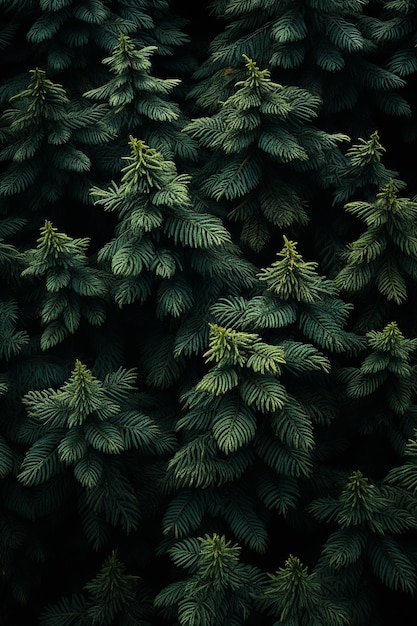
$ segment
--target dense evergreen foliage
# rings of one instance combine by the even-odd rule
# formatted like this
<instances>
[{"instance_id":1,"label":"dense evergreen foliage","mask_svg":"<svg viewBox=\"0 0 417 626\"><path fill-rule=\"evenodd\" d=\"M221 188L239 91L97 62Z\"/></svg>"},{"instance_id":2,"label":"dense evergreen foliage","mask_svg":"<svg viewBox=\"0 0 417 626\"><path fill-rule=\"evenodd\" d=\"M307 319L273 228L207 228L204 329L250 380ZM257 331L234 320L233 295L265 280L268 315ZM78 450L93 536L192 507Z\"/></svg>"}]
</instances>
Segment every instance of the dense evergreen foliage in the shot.
<instances>
[{"instance_id":1,"label":"dense evergreen foliage","mask_svg":"<svg viewBox=\"0 0 417 626\"><path fill-rule=\"evenodd\" d=\"M0 0L0 420L0 626L403 626L414 623L417 582L417 181L417 0L217 0L189 3L178 0Z\"/></svg>"}]
</instances>

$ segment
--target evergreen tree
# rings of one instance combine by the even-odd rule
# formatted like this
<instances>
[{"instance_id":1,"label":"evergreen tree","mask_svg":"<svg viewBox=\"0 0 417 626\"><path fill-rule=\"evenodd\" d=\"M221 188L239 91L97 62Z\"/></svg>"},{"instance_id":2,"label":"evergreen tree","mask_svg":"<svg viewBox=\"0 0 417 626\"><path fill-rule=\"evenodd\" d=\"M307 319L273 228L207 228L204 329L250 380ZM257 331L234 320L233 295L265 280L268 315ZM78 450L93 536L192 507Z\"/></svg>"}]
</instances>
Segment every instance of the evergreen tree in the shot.
<instances>
[{"instance_id":1,"label":"evergreen tree","mask_svg":"<svg viewBox=\"0 0 417 626\"><path fill-rule=\"evenodd\" d=\"M388 169L384 164L382 158L386 151L380 140L378 131L374 131L367 140L360 138L348 149L338 165L330 170L330 175L334 176L333 184L335 188L333 200L334 204L343 204L356 198L360 195L363 200L371 200L379 190L387 185L391 179L396 179L398 188L405 184L398 180L398 172Z\"/></svg>"},{"instance_id":2,"label":"evergreen tree","mask_svg":"<svg viewBox=\"0 0 417 626\"><path fill-rule=\"evenodd\" d=\"M322 120L327 130L337 126L339 131L355 136L369 133L377 126L374 107L387 115L409 116L412 110L401 92L406 83L393 58L388 70L380 50L381 43L391 45L392 26L387 14L397 10L394 5L391 10L377 9L373 20L366 15L366 4L360 0L351 0L343 2L309 0L295 4L290 0L279 2L248 0L242 3L231 0L215 0L210 4L217 17L225 23L224 29L211 41L209 57L203 61L195 73L197 85L190 91L198 106L213 112L219 108L219 102L228 98L236 80L241 80L240 59L242 54L255 58L260 66L270 68L274 79L288 76L292 84L310 90L322 100ZM408 49L410 27L405 26L404 8L396 11L402 15L396 19L395 38ZM412 62L406 66L410 72L415 72Z\"/></svg>"},{"instance_id":3,"label":"evergreen tree","mask_svg":"<svg viewBox=\"0 0 417 626\"><path fill-rule=\"evenodd\" d=\"M26 0L22 2L13 0L2 0L0 5L5 15L5 27L2 42L11 63L18 63L20 72L27 71L35 65L41 67L52 77L57 78L71 95L83 93L87 87L96 84L97 78L103 76L100 60L113 49L121 33L136 38L139 46L157 46L161 69L171 66L177 70L183 71L193 67L193 59L189 60L180 52L189 39L183 30L186 21L171 11L170 3L166 0L153 1L145 0L136 1L126 0L111 2L107 0ZM6 77L2 91L5 96L21 79L21 75ZM12 44L23 46L18 58Z\"/></svg>"},{"instance_id":4,"label":"evergreen tree","mask_svg":"<svg viewBox=\"0 0 417 626\"><path fill-rule=\"evenodd\" d=\"M112 51L112 55L103 59L102 63L109 66L112 77L102 85L86 92L84 97L108 103L111 111L107 118L107 123L113 128L116 138L109 155L109 145L104 146L103 157L112 176L120 171L121 158L125 150L125 145L130 135L140 134L144 141L160 152L168 159L176 158L180 161L195 161L197 154L196 147L187 135L181 132L186 119L179 106L168 98L172 91L182 82L178 79L164 79L153 76L151 72L152 66L151 59L158 50L157 46L148 46L138 49L128 35L120 34L118 44Z\"/></svg>"},{"instance_id":5,"label":"evergreen tree","mask_svg":"<svg viewBox=\"0 0 417 626\"><path fill-rule=\"evenodd\" d=\"M349 308L339 299L332 282L317 274L315 262L305 262L297 251L295 243L284 238L284 247L275 263L259 272L259 294L247 299L240 296L221 298L211 309L214 318L227 326L211 323L209 348L204 355L208 364L214 364L191 390L184 394L182 401L184 412L177 421L177 429L182 436L182 444L168 464L167 489L177 493L169 505L164 520L166 536L182 537L191 531L207 531L208 519L219 529L225 524L237 539L255 551L264 552L267 544L267 527L274 519L280 524L299 500L302 491L310 489L313 470L317 470L317 459L326 455L321 433L337 416L335 393L337 380L329 376L332 361L324 353L355 353L361 345L357 338L345 330ZM265 334L269 340L268 344L259 333ZM250 494L244 487L252 484ZM262 290L263 280L268 288Z\"/></svg>"},{"instance_id":6,"label":"evergreen tree","mask_svg":"<svg viewBox=\"0 0 417 626\"><path fill-rule=\"evenodd\" d=\"M107 625L114 624L137 624L141 626L148 626L152 603L149 591L141 585L139 576L127 574L125 565L114 550L105 560L98 574L90 581L84 585L83 594L75 594L49 607L41 616L41 626L53 625L60 621L68 626L93 626L97 624Z\"/></svg>"},{"instance_id":7,"label":"evergreen tree","mask_svg":"<svg viewBox=\"0 0 417 626\"><path fill-rule=\"evenodd\" d=\"M276 237L277 230L301 224L305 225L308 219L305 207L306 200L310 198L311 177L326 179L326 162L338 148L338 142L348 138L340 134L331 135L309 124L317 115L320 104L319 98L306 90L292 86L285 86L271 81L269 69L260 70L255 61L243 54L247 71L246 79L236 83L236 92L222 103L222 108L210 117L197 118L183 129L197 139L202 147L208 149L208 158L198 174L202 190L209 196L225 204L225 208L220 210L232 220L241 223L240 243L259 253L272 237Z\"/></svg>"},{"instance_id":8,"label":"evergreen tree","mask_svg":"<svg viewBox=\"0 0 417 626\"><path fill-rule=\"evenodd\" d=\"M414 173L417 10L416 0L216 0L191 4L181 0L0 0L0 398L0 601L2 626L154 626L270 626L384 626L409 623L414 610L417 575L416 388L416 181Z\"/></svg>"},{"instance_id":9,"label":"evergreen tree","mask_svg":"<svg viewBox=\"0 0 417 626\"><path fill-rule=\"evenodd\" d=\"M352 416L350 422L345 422L348 432L354 433L356 449L356 457L361 458L365 453L367 466L372 467L376 474L382 475L388 463L402 455L404 447L416 428L416 408L414 403L415 387L414 377L415 365L413 356L417 346L416 339L407 339L400 330L396 322L390 322L380 331L373 330L366 333L367 346L366 353L359 366L341 368L337 373L343 381L347 398L346 403L347 414ZM379 444L375 451L375 458L357 442L358 436L364 442L371 437ZM384 456L380 452L380 448L384 450Z\"/></svg>"},{"instance_id":10,"label":"evergreen tree","mask_svg":"<svg viewBox=\"0 0 417 626\"><path fill-rule=\"evenodd\" d=\"M157 386L169 386L177 379L185 364L185 356L196 354L202 347L207 337L207 312L210 305L229 288L231 278L234 290L250 287L255 279L251 264L243 260L231 241L230 235L219 218L200 210L192 205L189 189L190 175L178 173L174 162L166 159L142 140L131 137L129 143L132 152L127 158L120 184L113 183L108 189L93 188L92 193L105 210L116 212L120 220L115 230L115 237L98 252L98 262L114 276L113 296L118 306L122 307L136 303L143 304L154 299L150 314L162 323L153 323L155 335L151 335L151 343L140 335L141 343L145 345L145 364L149 381ZM210 280L206 286L203 280Z\"/></svg>"},{"instance_id":11,"label":"evergreen tree","mask_svg":"<svg viewBox=\"0 0 417 626\"><path fill-rule=\"evenodd\" d=\"M173 562L179 567L187 569L190 574L188 578L174 582L160 592L155 600L156 607L163 607L170 617L179 618L177 624L195 626L204 624L211 625L222 623L246 624L253 607L253 594L258 593L263 585L262 574L256 567L240 562L240 547L228 540L222 535L214 534L196 538L191 537L174 545L170 551Z\"/></svg>"},{"instance_id":12,"label":"evergreen tree","mask_svg":"<svg viewBox=\"0 0 417 626\"><path fill-rule=\"evenodd\" d=\"M332 191L332 202L336 216L329 226L327 214L321 215L316 230L316 240L315 253L318 257L324 270L330 273L332 279L342 267L341 255L347 243L346 239L356 230L352 223L352 215L344 208L348 201L360 200L373 201L376 194L392 180L396 180L396 188L401 189L404 185L403 181L398 180L398 172L387 168L382 160L386 151L380 140L378 131L374 131L367 140L360 138L349 147L345 154L340 153L334 154L337 158L328 170L329 177L326 184Z\"/></svg>"},{"instance_id":13,"label":"evergreen tree","mask_svg":"<svg viewBox=\"0 0 417 626\"><path fill-rule=\"evenodd\" d=\"M343 266L335 278L336 285L355 301L358 328L366 330L388 322L387 316L395 314L392 307L400 305L408 298L411 311L415 310L413 285L416 278L416 214L417 204L408 198L399 196L398 189L401 185L391 178L386 185L382 187L373 202L360 200L346 204L346 211L360 218L368 228L343 251ZM412 317L409 321L410 309L403 321L414 335L416 327Z\"/></svg>"},{"instance_id":14,"label":"evergreen tree","mask_svg":"<svg viewBox=\"0 0 417 626\"><path fill-rule=\"evenodd\" d=\"M88 259L85 252L89 243L89 239L73 239L60 232L47 220L41 230L37 248L26 251L24 261L26 266L21 275L42 279L43 289L35 291L32 297L40 308L41 325L45 326L40 339L40 348L45 350L61 342L69 333L74 334L80 327L81 318L85 318L92 325L102 325L106 315L106 302L108 291L108 277L97 269L88 265Z\"/></svg>"},{"instance_id":15,"label":"evergreen tree","mask_svg":"<svg viewBox=\"0 0 417 626\"><path fill-rule=\"evenodd\" d=\"M344 598L339 597L334 587L335 579L330 577L326 578L319 571L308 572L308 567L304 566L298 557L291 555L286 560L284 566L279 568L274 574L269 574L270 582L263 594L257 597L257 604L268 614L279 619L273 624L299 624L300 626L323 623L331 623L337 625L349 624L351 618L348 605Z\"/></svg>"},{"instance_id":16,"label":"evergreen tree","mask_svg":"<svg viewBox=\"0 0 417 626\"><path fill-rule=\"evenodd\" d=\"M105 110L102 105L87 106L78 100L70 100L61 85L51 81L42 69L37 68L29 71L30 79L27 88L10 98L11 107L5 110L0 120L0 159L4 163L0 186L0 197L5 198L8 213L20 218L25 207L28 212L26 218L27 228L39 227L44 220L38 217L41 211L59 212L61 225L65 226L66 213L72 209L72 218L78 214L77 205L88 204L88 192L91 184L88 175L91 168L91 160L85 150L91 143L99 144L110 139L113 134L104 121Z\"/></svg>"},{"instance_id":17,"label":"evergreen tree","mask_svg":"<svg viewBox=\"0 0 417 626\"><path fill-rule=\"evenodd\" d=\"M70 377L58 390L50 389L28 392L23 400L28 412L28 418L22 426L20 433L21 440L30 445L21 466L18 478L23 485L43 485L73 467L74 480L84 489L76 489L79 493L81 514L88 539L97 547L104 541L106 524L119 525L127 532L136 529L142 514L140 500L146 494L137 492L136 483L140 470L146 475L146 461L139 466L137 455L121 454L130 450L139 450L145 460L148 454L161 455L172 449L173 443L169 435L164 433L162 426L144 412L135 397L134 372L122 369L108 374L102 382L84 364L77 360ZM137 479L132 484L131 476Z\"/></svg>"},{"instance_id":18,"label":"evergreen tree","mask_svg":"<svg viewBox=\"0 0 417 626\"><path fill-rule=\"evenodd\" d=\"M359 470L355 470L348 477L344 488L338 497L329 497L318 499L309 506L310 511L317 519L326 521L336 526L325 543L317 569L330 579L337 580L335 587L336 592L341 593L349 603L352 622L365 625L372 618L378 623L384 618L381 608L380 590L376 579L382 582L385 587L413 594L416 580L416 555L408 550L407 541L401 541L402 534L415 528L416 524L413 508L392 487L371 481ZM332 620L338 618L332 615Z\"/></svg>"}]
</instances>

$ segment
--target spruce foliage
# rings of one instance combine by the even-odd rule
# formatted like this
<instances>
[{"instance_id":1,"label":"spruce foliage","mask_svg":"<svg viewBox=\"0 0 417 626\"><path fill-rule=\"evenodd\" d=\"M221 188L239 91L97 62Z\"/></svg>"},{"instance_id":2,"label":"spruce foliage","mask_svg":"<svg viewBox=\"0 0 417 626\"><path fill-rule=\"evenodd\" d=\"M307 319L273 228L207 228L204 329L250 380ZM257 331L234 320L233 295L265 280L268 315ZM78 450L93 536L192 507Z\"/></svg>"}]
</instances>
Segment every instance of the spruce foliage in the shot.
<instances>
[{"instance_id":1,"label":"spruce foliage","mask_svg":"<svg viewBox=\"0 0 417 626\"><path fill-rule=\"evenodd\" d=\"M29 210L39 210L49 204L61 199L64 194L69 194L79 199L84 199L87 183L82 179L91 166L91 160L71 139L84 127L94 123L100 129L101 107L96 107L89 111L88 115L83 114L85 106L68 98L63 87L47 78L45 70L36 68L29 71L30 79L27 88L12 96L9 101L11 106L2 114L0 140L3 147L0 154L1 160L6 163L0 186L1 197L19 196L23 195ZM102 133L105 139L109 139L112 133L103 126ZM74 184L74 178L79 175L78 184Z\"/></svg>"},{"instance_id":2,"label":"spruce foliage","mask_svg":"<svg viewBox=\"0 0 417 626\"><path fill-rule=\"evenodd\" d=\"M98 263L114 277L112 292L116 304L120 307L154 300L153 315L164 324L154 326L155 331L162 333L147 346L147 338L143 339L149 382L165 387L174 383L184 366L184 356L194 354L201 349L207 336L207 314L209 306L229 288L228 278L233 275L234 289L250 287L254 280L254 271L251 264L241 259L240 251L232 243L230 234L218 217L202 210L201 205L193 206L190 188L190 175L178 172L174 161L165 159L162 154L141 140L130 136L131 155L122 158L127 162L119 185L113 182L106 190L94 188L90 191L105 210L117 213L120 221L115 229L115 237L98 252ZM203 286L204 280L210 280L210 288ZM155 341L160 343L155 354ZM227 280L225 273L226 267L229 273Z\"/></svg>"},{"instance_id":3,"label":"spruce foliage","mask_svg":"<svg viewBox=\"0 0 417 626\"><path fill-rule=\"evenodd\" d=\"M260 591L263 582L261 572L254 567L240 562L240 549L238 545L232 545L226 538L215 533L211 536L207 535L198 538L192 537L176 544L170 551L173 562L177 565L187 569L190 574L189 578L173 583L161 591L155 599L156 606L170 610L170 614L178 618L178 623L182 625L217 624L219 619L226 623L245 624L250 615L253 604L252 594Z\"/></svg>"},{"instance_id":4,"label":"spruce foliage","mask_svg":"<svg viewBox=\"0 0 417 626\"><path fill-rule=\"evenodd\" d=\"M346 211L365 222L366 230L342 252L343 258L343 265L335 278L336 283L352 300L359 301L356 307L358 318L358 325L362 328L367 329L384 322L395 304L399 305L410 297L410 308L414 311L414 295L410 286L415 279L416 273L415 261L417 252L416 225L416 202L406 197L399 196L398 185L395 180L389 179L388 183L380 189L373 202L359 201L346 204ZM416 326L411 321L410 331L415 332ZM378 307L371 303L383 300ZM370 299L370 290L374 292Z\"/></svg>"},{"instance_id":5,"label":"spruce foliage","mask_svg":"<svg viewBox=\"0 0 417 626\"><path fill-rule=\"evenodd\" d=\"M381 626L411 623L417 582L417 297L417 191L414 167L416 145L417 7L415 0L216 0L194 4L169 0L0 0L0 395L0 625L67 626Z\"/></svg>"},{"instance_id":6,"label":"spruce foliage","mask_svg":"<svg viewBox=\"0 0 417 626\"><path fill-rule=\"evenodd\" d=\"M25 266L22 275L40 278L44 284L44 289L32 296L41 307L40 313L41 323L45 327L40 338L40 347L44 351L60 342L70 333L74 334L79 329L81 318L85 318L92 325L101 325L106 317L107 277L96 268L89 266L85 251L89 243L88 239L73 239L58 230L47 220L42 228L36 249L26 251L24 258Z\"/></svg>"},{"instance_id":7,"label":"spruce foliage","mask_svg":"<svg viewBox=\"0 0 417 626\"><path fill-rule=\"evenodd\" d=\"M236 82L236 92L222 103L222 108L211 117L196 118L183 130L189 133L210 153L198 176L201 180L201 190L225 207L223 213L231 220L241 223L239 238L242 243L258 253L279 230L296 224L305 224L308 220L304 206L311 175L326 178L326 162L338 148L338 143L348 138L340 134L329 134L311 125L311 121L317 116L320 105L320 98L304 89L293 86L284 86L271 80L269 69L260 69L255 61L243 54L247 71L247 79Z\"/></svg>"}]
</instances>

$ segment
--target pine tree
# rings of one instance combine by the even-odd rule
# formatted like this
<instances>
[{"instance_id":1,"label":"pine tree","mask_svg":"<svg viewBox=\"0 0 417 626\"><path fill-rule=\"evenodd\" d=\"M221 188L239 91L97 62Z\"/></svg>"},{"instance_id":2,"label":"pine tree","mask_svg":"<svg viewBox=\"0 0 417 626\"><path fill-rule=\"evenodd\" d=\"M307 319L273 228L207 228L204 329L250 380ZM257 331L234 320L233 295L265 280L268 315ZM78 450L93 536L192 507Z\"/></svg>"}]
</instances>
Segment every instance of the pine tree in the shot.
<instances>
[{"instance_id":1,"label":"pine tree","mask_svg":"<svg viewBox=\"0 0 417 626\"><path fill-rule=\"evenodd\" d=\"M95 168L98 160L93 154L92 146L96 147L111 140L112 133L106 121L106 108L102 105L89 102L69 95L61 83L53 81L40 66L28 70L23 77L9 85L5 93L7 100L0 121L0 159L2 163L2 174L0 184L0 194L6 215L17 217L24 220L24 227L18 236L24 247L31 245L36 232L49 217L63 229L73 229L75 220L82 214L84 227L81 234L95 230L97 217L92 209L89 191L91 185L90 174ZM86 205L90 205L90 210L86 212Z\"/></svg>"},{"instance_id":2,"label":"pine tree","mask_svg":"<svg viewBox=\"0 0 417 626\"><path fill-rule=\"evenodd\" d=\"M164 609L170 618L177 618L180 625L213 625L221 623L245 624L253 609L253 595L261 590L264 582L262 574L256 567L240 562L240 547L217 533L196 538L191 537L174 545L170 551L172 560L177 567L185 568L189 573L188 578L176 581L160 591L155 600L156 607Z\"/></svg>"},{"instance_id":3,"label":"pine tree","mask_svg":"<svg viewBox=\"0 0 417 626\"><path fill-rule=\"evenodd\" d=\"M178 173L175 163L139 139L131 137L129 143L131 150L130 156L124 158L128 163L122 170L121 184L114 183L106 190L94 187L91 192L104 209L119 214L119 222L115 230L115 237L98 252L98 262L114 276L113 296L119 307L150 302L155 299L151 314L161 321L161 325L154 323L154 329L161 334L152 337L150 345L141 336L141 341L145 346L146 366L149 380L157 386L169 386L177 379L185 364L184 356L198 353L207 337L207 311L210 305L231 286L229 281L233 277L234 289L249 288L255 279L252 266L243 260L231 241L230 235L219 218L199 210L192 205L189 189L190 175ZM209 285L204 285L204 280L209 280Z\"/></svg>"},{"instance_id":4,"label":"pine tree","mask_svg":"<svg viewBox=\"0 0 417 626\"><path fill-rule=\"evenodd\" d=\"M112 162L107 166L112 176L119 172L126 142L130 136L140 134L144 141L160 152L168 159L176 158L185 162L196 160L196 148L191 139L181 132L186 120L178 105L167 97L182 82L178 79L163 79L152 75L152 58L159 49L155 46L148 46L138 49L128 35L120 34L118 43L112 51L112 55L103 59L102 63L109 66L112 77L102 85L84 93L86 98L108 103L111 111L107 118L107 123L114 128L116 139L109 155L109 146L105 145L103 160Z\"/></svg>"},{"instance_id":5,"label":"pine tree","mask_svg":"<svg viewBox=\"0 0 417 626\"><path fill-rule=\"evenodd\" d=\"M181 0L0 0L0 406L0 601L2 626L105 626L197 625L382 626L408 624L414 609L417 574L416 523L416 186L413 154L416 142L416 0L381 0L217 0L190 5Z\"/></svg>"},{"instance_id":6,"label":"pine tree","mask_svg":"<svg viewBox=\"0 0 417 626\"><path fill-rule=\"evenodd\" d=\"M417 346L416 339L409 339L404 336L396 322L390 322L380 331L373 330L366 333L367 347L360 365L341 368L337 373L343 381L347 398L345 407L347 412L351 417L350 422L346 421L347 430L355 433L355 437L362 437L364 442L372 437L385 452L385 456L380 454L377 447L375 458L371 458L370 451L360 451L358 442L351 444L356 446L356 455L359 459L364 453L367 458L366 463L374 468L375 473L383 474L385 466L394 459L400 457L408 440L417 426L416 419L416 407L414 403L415 386L414 377L415 365L413 356ZM359 420L353 416L359 416Z\"/></svg>"},{"instance_id":7,"label":"pine tree","mask_svg":"<svg viewBox=\"0 0 417 626\"><path fill-rule=\"evenodd\" d=\"M378 130L370 134L369 139L359 138L349 147L345 154L340 153L334 154L337 158L328 169L329 179L325 182L332 192L332 203L336 217L329 225L328 215L324 214L320 215L316 229L316 239L315 252L319 259L323 268L333 279L343 265L341 257L351 232L356 232L351 213L345 210L346 203L358 200L373 201L376 194L391 181L395 179L396 189L404 189L405 183L398 179L398 172L386 167L383 160L386 150L381 143Z\"/></svg>"},{"instance_id":8,"label":"pine tree","mask_svg":"<svg viewBox=\"0 0 417 626\"><path fill-rule=\"evenodd\" d=\"M136 487L136 481L141 470L146 476L146 459L148 455L163 455L173 448L173 441L156 420L144 413L135 395L134 372L121 369L107 374L102 382L84 364L77 360L70 377L59 390L49 389L28 392L23 400L28 412L28 418L21 427L20 438L30 446L21 465L18 480L26 486L41 485L53 481L56 489L60 488L60 481L54 481L55 477L66 474L70 468L77 485L83 487L74 489L80 502L80 512L87 537L93 545L100 546L106 539L106 525L120 526L127 533L137 528L142 514L141 496ZM143 461L139 464L137 454L122 454L131 450L140 451Z\"/></svg>"},{"instance_id":9,"label":"pine tree","mask_svg":"<svg viewBox=\"0 0 417 626\"><path fill-rule=\"evenodd\" d=\"M174 494L164 519L166 537L183 537L185 533L207 531L209 522L233 532L235 537L253 550L262 553L266 548L268 524L275 520L280 524L296 505L304 489L311 490L312 473L319 470L318 459L326 456L325 431L329 424L338 417L336 395L339 385L337 379L329 375L332 353L355 353L362 343L345 330L349 309L338 297L331 282L318 274L315 262L305 262L297 251L295 243L284 238L284 247L275 263L259 272L259 294L246 299L241 296L222 298L210 308L217 323L211 323L209 348L204 355L210 368L191 390L182 396L183 413L176 422L182 444L168 464L167 489ZM252 486L250 493L244 487Z\"/></svg>"},{"instance_id":10,"label":"pine tree","mask_svg":"<svg viewBox=\"0 0 417 626\"><path fill-rule=\"evenodd\" d=\"M381 44L390 45L392 34L391 20L387 19L387 12L395 11L395 5L387 11L377 9L373 20L366 15L366 6L359 0L351 0L340 3L330 0L319 2L313 0L297 3L287 0L280 2L249 0L241 3L231 0L216 0L210 4L218 19L225 23L222 31L211 41L209 55L195 72L197 83L191 93L198 106L212 112L219 109L219 103L230 97L234 82L241 80L240 59L243 53L256 60L260 66L270 68L274 81L278 76L290 78L292 84L309 90L322 99L321 118L327 130L337 125L338 130L351 136L358 136L372 132L377 125L374 107L385 115L409 116L412 110L402 92L406 83L395 59L387 69L380 51ZM395 35L398 41L409 40L410 26L405 26L404 11L400 7L396 10L403 15L397 19ZM416 71L410 62L407 67L412 71Z\"/></svg>"},{"instance_id":11,"label":"pine tree","mask_svg":"<svg viewBox=\"0 0 417 626\"><path fill-rule=\"evenodd\" d=\"M353 309L352 305L343 301L333 281L320 273L317 261L305 261L299 250L297 242L289 239L284 235L283 246L270 266L261 268L257 274L258 282L257 293L252 292L251 298L236 297L222 298L210 309L220 323L237 325L244 330L255 330L269 333L271 338L281 341L309 342L327 354L355 354L362 344L360 339L347 329L347 324Z\"/></svg>"},{"instance_id":12,"label":"pine tree","mask_svg":"<svg viewBox=\"0 0 417 626\"><path fill-rule=\"evenodd\" d=\"M89 324L98 325L103 323L106 316L106 303L108 292L108 277L96 268L89 266L86 250L90 240L84 238L72 239L54 227L48 220L41 229L37 247L27 251L24 256L25 268L21 275L41 279L43 284L41 290L36 290L32 296L40 310L41 324L45 327L40 337L40 348L45 350L62 342L69 333L73 335L79 330L81 318L85 318Z\"/></svg>"},{"instance_id":13,"label":"pine tree","mask_svg":"<svg viewBox=\"0 0 417 626\"><path fill-rule=\"evenodd\" d=\"M334 177L334 183L335 188L333 200L334 204L343 204L361 195L361 199L371 200L379 190L387 185L391 179L397 181L397 186L400 188L405 184L398 180L398 172L388 169L383 162L383 156L386 150L381 143L378 131L373 131L367 140L360 138L347 150L339 166L334 168L331 173Z\"/></svg>"},{"instance_id":14,"label":"pine tree","mask_svg":"<svg viewBox=\"0 0 417 626\"><path fill-rule=\"evenodd\" d=\"M125 565L114 550L105 560L98 574L83 586L83 592L61 600L44 611L41 617L41 626L52 626L58 623L64 623L68 626L86 626L118 624L137 624L141 626L147 626L151 623L148 620L152 611L152 603L150 593L141 583L139 576L127 574Z\"/></svg>"},{"instance_id":15,"label":"pine tree","mask_svg":"<svg viewBox=\"0 0 417 626\"><path fill-rule=\"evenodd\" d=\"M140 46L157 46L161 67L172 65L177 70L187 68L189 61L180 55L176 60L175 55L187 41L187 37L183 30L184 20L171 11L170 3L166 0L134 2L130 0L111 2L104 0L49 0L17 2L13 0L1 0L5 16L4 48L11 47L18 32L24 44L24 55L20 62L21 66L34 63L45 69L48 73L65 83L65 88L72 94L85 90L86 84L93 82L101 74L100 63L103 56L114 48L121 33L137 37ZM15 56L10 50L10 55L13 60ZM12 20L6 19L11 15Z\"/></svg>"},{"instance_id":16,"label":"pine tree","mask_svg":"<svg viewBox=\"0 0 417 626\"><path fill-rule=\"evenodd\" d=\"M298 624L302 626L311 624L330 623L340 626L351 623L348 604L343 598L337 597L334 587L334 579L330 578L326 579L319 571L308 572L308 567L303 565L298 557L291 555L286 560L284 566L279 568L274 574L269 574L270 581L263 594L257 597L257 604L268 614L278 618L277 624Z\"/></svg>"},{"instance_id":17,"label":"pine tree","mask_svg":"<svg viewBox=\"0 0 417 626\"><path fill-rule=\"evenodd\" d=\"M0 136L1 151L0 158L5 164L0 185L0 197L5 198L12 198L18 206L15 212L19 217L19 207L27 206L30 211L40 211L59 202L61 208L66 207L70 197L73 202L86 202L90 185L88 175L92 163L79 144L90 144L90 130L94 125L93 140L97 143L110 139L111 133L103 124L104 111L102 106L94 105L86 110L86 106L76 100L69 100L62 85L50 81L44 70L36 68L29 71L30 79L27 88L11 97L10 104L1 117Z\"/></svg>"},{"instance_id":18,"label":"pine tree","mask_svg":"<svg viewBox=\"0 0 417 626\"><path fill-rule=\"evenodd\" d=\"M394 307L402 304L406 299L410 297L410 308L414 309L414 292L413 287L416 276L416 231L415 218L417 205L412 199L399 196L398 189L401 185L391 178L371 202L360 200L346 204L345 209L351 214L360 218L366 224L366 230L342 252L343 266L335 277L336 285L352 299L355 303L358 328L366 330L387 322L389 315L397 317ZM408 314L404 322L414 335L416 327L412 320L410 325Z\"/></svg>"},{"instance_id":19,"label":"pine tree","mask_svg":"<svg viewBox=\"0 0 417 626\"><path fill-rule=\"evenodd\" d=\"M384 616L380 610L381 605L377 580L382 582L385 587L413 594L416 580L416 563L415 555L407 549L407 542L400 541L402 534L415 528L416 524L413 507L392 488L386 485L369 480L360 470L355 470L348 476L345 487L337 497L329 497L317 499L309 507L311 514L318 519L337 526L331 533L324 545L323 550L317 569L323 575L337 581L335 588L349 603L353 623L364 624L369 623L369 619L381 620Z\"/></svg>"},{"instance_id":20,"label":"pine tree","mask_svg":"<svg viewBox=\"0 0 417 626\"><path fill-rule=\"evenodd\" d=\"M261 70L253 59L243 54L246 68L246 79L236 83L236 92L222 103L222 108L210 117L197 118L185 127L184 131L190 133L209 154L198 175L201 188L208 196L225 205L221 211L231 220L240 223L239 242L259 253L280 229L306 224L308 218L305 205L310 196L309 190L313 176L318 180L326 178L326 162L338 148L338 144L348 137L338 134L331 135L313 126L311 122L318 114L321 99L306 90L293 86L284 86L272 81L268 69Z\"/></svg>"}]
</instances>

